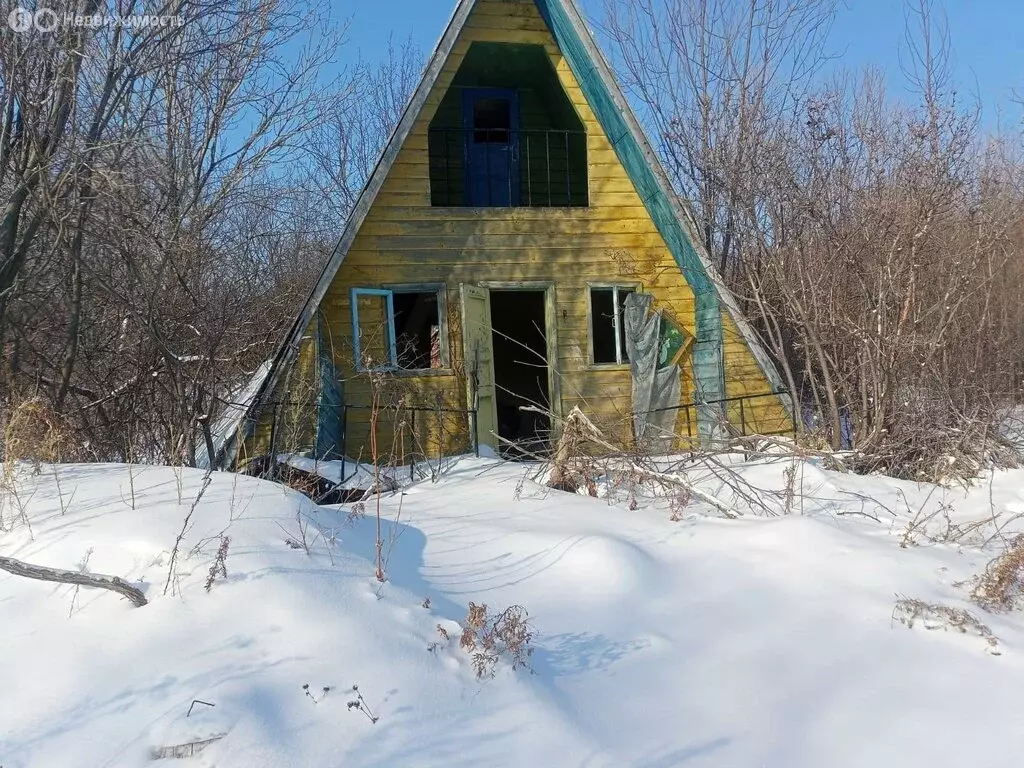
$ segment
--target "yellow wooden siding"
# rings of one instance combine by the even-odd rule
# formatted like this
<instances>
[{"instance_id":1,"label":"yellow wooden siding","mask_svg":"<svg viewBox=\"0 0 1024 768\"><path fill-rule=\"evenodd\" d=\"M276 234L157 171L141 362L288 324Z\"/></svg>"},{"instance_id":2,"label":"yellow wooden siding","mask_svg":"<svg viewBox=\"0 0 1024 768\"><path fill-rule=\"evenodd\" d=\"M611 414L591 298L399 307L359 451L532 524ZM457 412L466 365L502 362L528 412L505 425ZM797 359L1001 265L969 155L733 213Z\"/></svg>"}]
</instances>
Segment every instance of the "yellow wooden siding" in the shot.
<instances>
[{"instance_id":1,"label":"yellow wooden siding","mask_svg":"<svg viewBox=\"0 0 1024 768\"><path fill-rule=\"evenodd\" d=\"M630 441L631 381L628 367L594 368L588 360L588 283L642 283L655 299L655 307L668 309L684 329L694 333L694 297L532 1L480 0L467 23L320 307L335 341L335 363L343 379L345 403L371 403L376 384L353 367L350 288L436 283L446 285L450 369L424 375L396 374L386 382L408 406L466 408L459 315L458 284L506 281L550 282L554 287L557 328L556 368L563 415L577 404L616 441ZM471 43L475 41L524 43L544 46L555 71L587 133L589 208L451 208L430 206L428 127ZM449 413L446 423L418 423L422 452L465 450L471 445L464 416ZM746 381L729 383L730 395L742 388L764 391L769 387L738 337L729 320L727 367ZM369 429L366 410L349 412L348 454L367 456L366 439ZM696 414L680 412L677 427L681 434L696 433ZM686 369L683 378L683 403L693 398L692 374ZM389 444L390 432L379 443Z\"/></svg>"},{"instance_id":2,"label":"yellow wooden siding","mask_svg":"<svg viewBox=\"0 0 1024 768\"><path fill-rule=\"evenodd\" d=\"M789 434L792 430L792 421L779 397L767 394L773 391L772 385L763 375L759 366L728 311L723 311L724 363L727 398L746 397L741 406L739 402L730 403L727 412L730 423L744 426L745 433L778 434Z\"/></svg>"}]
</instances>

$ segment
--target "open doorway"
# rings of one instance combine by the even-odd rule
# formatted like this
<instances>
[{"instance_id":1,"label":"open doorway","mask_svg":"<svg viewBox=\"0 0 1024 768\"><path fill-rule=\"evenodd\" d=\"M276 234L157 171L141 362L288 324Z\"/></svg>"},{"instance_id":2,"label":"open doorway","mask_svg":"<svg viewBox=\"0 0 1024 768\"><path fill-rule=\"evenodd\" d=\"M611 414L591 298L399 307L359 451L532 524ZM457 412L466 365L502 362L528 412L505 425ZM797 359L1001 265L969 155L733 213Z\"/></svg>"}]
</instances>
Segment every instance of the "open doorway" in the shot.
<instances>
[{"instance_id":1,"label":"open doorway","mask_svg":"<svg viewBox=\"0 0 1024 768\"><path fill-rule=\"evenodd\" d=\"M501 290L491 288L490 298L496 404L499 436L515 445L502 442L500 449L503 455L513 457L525 453L542 453L547 450L551 419L545 414L550 410L549 376L547 354L546 302L544 290ZM521 410L525 406L536 406L546 413Z\"/></svg>"}]
</instances>

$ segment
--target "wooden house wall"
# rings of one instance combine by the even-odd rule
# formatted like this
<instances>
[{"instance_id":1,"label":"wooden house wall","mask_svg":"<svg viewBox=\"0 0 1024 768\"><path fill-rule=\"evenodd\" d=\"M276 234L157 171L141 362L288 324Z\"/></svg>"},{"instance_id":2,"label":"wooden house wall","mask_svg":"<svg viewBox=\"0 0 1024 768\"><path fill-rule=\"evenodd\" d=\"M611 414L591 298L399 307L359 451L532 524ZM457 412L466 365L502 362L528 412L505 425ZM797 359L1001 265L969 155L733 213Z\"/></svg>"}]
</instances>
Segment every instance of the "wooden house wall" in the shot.
<instances>
[{"instance_id":1,"label":"wooden house wall","mask_svg":"<svg viewBox=\"0 0 1024 768\"><path fill-rule=\"evenodd\" d=\"M693 294L532 2L479 1L320 307L335 343L335 363L343 379L345 403L371 403L375 387L368 374L355 371L352 358L350 288L430 284L445 285L450 368L418 374L401 373L388 377L389 401L427 407L466 408L466 389L462 369L459 284L504 281L552 282L554 286L557 324L557 359L548 362L556 367L563 414L578 404L612 439L626 442L630 439L631 381L628 366L593 366L588 359L588 283L642 284L655 298L655 308L666 308L687 331L695 333ZM431 206L428 129L469 47L473 41L542 44L587 133L589 206L577 208L464 208ZM729 317L725 314L725 360L728 396L772 391ZM451 415L418 423L419 442L425 453L464 451L471 445L464 416ZM369 425L366 410L349 412L348 454L367 456ZM676 428L682 434L697 434L695 413L689 413L689 425L681 412ZM684 369L682 400L691 401L694 389L691 372ZM377 441L386 446L394 441L386 423ZM763 407L765 424L773 418L769 404Z\"/></svg>"}]
</instances>

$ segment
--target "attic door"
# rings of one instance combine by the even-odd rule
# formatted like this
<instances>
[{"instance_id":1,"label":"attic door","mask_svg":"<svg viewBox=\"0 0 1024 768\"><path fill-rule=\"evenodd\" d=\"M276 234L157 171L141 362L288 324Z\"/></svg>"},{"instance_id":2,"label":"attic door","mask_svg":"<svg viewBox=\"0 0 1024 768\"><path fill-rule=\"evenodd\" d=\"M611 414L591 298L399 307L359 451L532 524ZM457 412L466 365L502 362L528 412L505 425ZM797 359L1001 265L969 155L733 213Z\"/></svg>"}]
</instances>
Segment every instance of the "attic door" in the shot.
<instances>
[{"instance_id":1,"label":"attic door","mask_svg":"<svg viewBox=\"0 0 1024 768\"><path fill-rule=\"evenodd\" d=\"M465 91L463 97L463 117L466 154L466 205L473 207L506 207L519 205L519 179L518 146L519 114L517 93L510 89L484 89L472 88Z\"/></svg>"}]
</instances>

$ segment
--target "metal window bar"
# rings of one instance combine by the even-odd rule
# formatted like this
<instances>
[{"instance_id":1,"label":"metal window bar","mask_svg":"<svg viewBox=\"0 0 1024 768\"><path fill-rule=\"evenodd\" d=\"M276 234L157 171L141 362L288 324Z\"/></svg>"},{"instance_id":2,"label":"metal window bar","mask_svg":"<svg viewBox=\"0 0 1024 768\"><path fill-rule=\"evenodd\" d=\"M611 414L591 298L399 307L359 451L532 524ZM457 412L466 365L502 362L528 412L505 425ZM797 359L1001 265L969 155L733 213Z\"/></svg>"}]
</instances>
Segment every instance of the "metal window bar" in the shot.
<instances>
[{"instance_id":1,"label":"metal window bar","mask_svg":"<svg viewBox=\"0 0 1024 768\"><path fill-rule=\"evenodd\" d=\"M506 135L508 136L511 171L518 171L518 165L516 161L518 150L518 137L515 131L511 131ZM513 190L514 186L513 173L509 172L507 175L507 199L511 205L518 205L520 202L513 197Z\"/></svg>"},{"instance_id":2,"label":"metal window bar","mask_svg":"<svg viewBox=\"0 0 1024 768\"><path fill-rule=\"evenodd\" d=\"M526 154L526 169L527 179L526 190L527 200L526 205L531 208L533 204L532 187L532 169L531 165L530 138L530 134L525 134Z\"/></svg>"},{"instance_id":3,"label":"metal window bar","mask_svg":"<svg viewBox=\"0 0 1024 768\"><path fill-rule=\"evenodd\" d=\"M572 198L571 177L572 175L569 170L570 164L569 139L567 134L563 134L565 149L566 185L566 204L570 205Z\"/></svg>"},{"instance_id":4,"label":"metal window bar","mask_svg":"<svg viewBox=\"0 0 1024 768\"><path fill-rule=\"evenodd\" d=\"M488 207L493 206L492 193L493 184L491 184L490 157L491 153L488 151L484 151L485 163L485 170L484 177L486 181L486 198ZM490 138L489 133L486 138ZM467 173L470 171L467 167Z\"/></svg>"},{"instance_id":5,"label":"metal window bar","mask_svg":"<svg viewBox=\"0 0 1024 768\"><path fill-rule=\"evenodd\" d=\"M623 364L622 354L623 342L620 323L620 314L619 287L612 287L613 311L613 319L616 354L616 364Z\"/></svg>"},{"instance_id":6,"label":"metal window bar","mask_svg":"<svg viewBox=\"0 0 1024 768\"><path fill-rule=\"evenodd\" d=\"M552 199L551 192L552 188L551 181L550 139L550 134L545 134L545 163L547 178L547 187L548 207L552 207Z\"/></svg>"}]
</instances>

